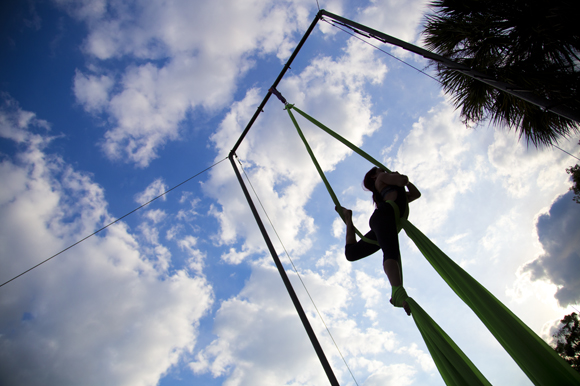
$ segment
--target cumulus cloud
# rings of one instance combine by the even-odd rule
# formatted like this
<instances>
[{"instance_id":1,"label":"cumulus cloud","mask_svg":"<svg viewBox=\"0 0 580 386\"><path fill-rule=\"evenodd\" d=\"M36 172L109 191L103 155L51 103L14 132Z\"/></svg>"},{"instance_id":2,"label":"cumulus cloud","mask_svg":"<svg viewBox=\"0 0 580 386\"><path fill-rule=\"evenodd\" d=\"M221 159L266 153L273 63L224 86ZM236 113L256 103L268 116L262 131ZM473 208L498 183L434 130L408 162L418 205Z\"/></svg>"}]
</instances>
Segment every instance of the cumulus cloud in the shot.
<instances>
[{"instance_id":1,"label":"cumulus cloud","mask_svg":"<svg viewBox=\"0 0 580 386\"><path fill-rule=\"evenodd\" d=\"M30 126L38 131L39 128L45 134L50 130L50 126L47 121L37 118L35 113L19 109L18 103L7 94L0 94L2 101L0 108L0 135L4 138L9 139L17 143L31 142L41 148L51 140L45 136L34 135L31 131L27 130Z\"/></svg>"},{"instance_id":2,"label":"cumulus cloud","mask_svg":"<svg viewBox=\"0 0 580 386\"><path fill-rule=\"evenodd\" d=\"M110 77L106 75L97 76L92 74L86 75L77 70L75 76L73 89L77 99L85 108L88 112L100 112L103 108L107 106L110 91L115 81Z\"/></svg>"},{"instance_id":3,"label":"cumulus cloud","mask_svg":"<svg viewBox=\"0 0 580 386\"><path fill-rule=\"evenodd\" d=\"M373 0L368 7L362 9L360 15L362 25L363 24L402 40L412 43L417 39L421 20L427 7L428 2L424 0L405 1L405 7L397 6L400 0ZM385 9L389 9L389 12L381 12ZM400 53L406 52L401 50Z\"/></svg>"},{"instance_id":4,"label":"cumulus cloud","mask_svg":"<svg viewBox=\"0 0 580 386\"><path fill-rule=\"evenodd\" d=\"M416 374L416 370L410 366L402 364L396 364L382 367L374 373L364 382L363 386L393 386L412 385L414 380L414 375Z\"/></svg>"},{"instance_id":5,"label":"cumulus cloud","mask_svg":"<svg viewBox=\"0 0 580 386\"><path fill-rule=\"evenodd\" d=\"M179 139L181 125L189 111L200 109L212 113L221 109L230 103L238 81L254 64L254 56L275 55L282 61L288 57L295 43L293 33L306 29L310 9L315 5L307 1L278 2L273 4L264 0L219 2L164 1L102 2L77 2L57 0L57 4L72 16L86 23L89 32L84 42L84 51L91 64L85 69L76 72L74 89L77 100L90 112L104 111L109 115L112 126L107 129L102 145L105 152L111 159L122 159L144 168L157 156L158 150L168 141ZM114 76L109 75L111 60L128 59L131 63Z\"/></svg>"},{"instance_id":6,"label":"cumulus cloud","mask_svg":"<svg viewBox=\"0 0 580 386\"><path fill-rule=\"evenodd\" d=\"M168 187L163 181L160 177L150 184L144 191L140 193L135 196L135 201L142 205L148 202L154 198L167 191ZM166 196L162 196L161 199L166 201Z\"/></svg>"},{"instance_id":7,"label":"cumulus cloud","mask_svg":"<svg viewBox=\"0 0 580 386\"><path fill-rule=\"evenodd\" d=\"M215 377L228 375L227 384L254 385L286 384L293 381L297 384L321 384L328 382L285 290L274 267L267 267L256 265L246 286L239 295L222 303L216 315L213 332L219 337L197 354L196 361L189 365L196 374L210 372Z\"/></svg>"},{"instance_id":8,"label":"cumulus cloud","mask_svg":"<svg viewBox=\"0 0 580 386\"><path fill-rule=\"evenodd\" d=\"M545 252L523 267L523 273L529 272L532 280L543 280L553 283L559 288L554 295L561 307L565 307L571 304L577 304L580 300L580 279L577 274L580 270L580 208L572 199L572 191L559 197L553 204L548 213L541 215L538 219L536 226L540 242Z\"/></svg>"},{"instance_id":9,"label":"cumulus cloud","mask_svg":"<svg viewBox=\"0 0 580 386\"><path fill-rule=\"evenodd\" d=\"M326 377L278 275L273 266L256 261L252 266L252 274L240 294L223 302L216 314L214 329L217 338L197 353L194 361L188 364L195 374L209 373L215 377L226 376L225 384L252 385L285 384L309 385L327 383ZM395 333L375 328L363 328L347 316L346 310L349 305L349 293L344 286L344 271L339 268L324 278L312 272L304 272L302 276L315 300L316 304L350 368L360 379L372 374L369 379L375 379L385 366L384 354L396 351L419 362L425 362L425 354L415 346L401 348ZM326 330L309 302L303 300L303 306L333 368L339 380L350 381L350 375L327 334ZM397 364L392 366L404 368L393 380L403 380L417 372L412 365ZM289 273L291 281L295 281L295 273ZM346 260L335 254L334 259ZM296 290L299 294L302 290L296 286Z\"/></svg>"},{"instance_id":10,"label":"cumulus cloud","mask_svg":"<svg viewBox=\"0 0 580 386\"><path fill-rule=\"evenodd\" d=\"M424 231L430 231L437 228L446 218L455 205L455 198L458 194L467 192L476 180L476 170L472 167L478 163L477 157L474 162L469 136L472 132L468 130L458 121L456 112L448 103L444 102L430 110L426 117L421 117L413 124L410 132L397 151L396 157L387 157L387 165L393 165L391 169L400 171L409 176L412 181L424 193L421 199L413 204L413 218L418 215ZM432 194L443 190L446 194ZM433 199L438 200L435 205Z\"/></svg>"},{"instance_id":11,"label":"cumulus cloud","mask_svg":"<svg viewBox=\"0 0 580 386\"><path fill-rule=\"evenodd\" d=\"M96 238L92 237L51 261L1 288L0 305L0 378L5 385L42 385L46 384L75 385L131 384L154 385L186 353L192 350L197 338L199 320L209 309L213 301L213 291L204 276L185 269L170 274L157 262L170 258L170 253L158 241L153 229L148 226L147 241L138 241L123 223L118 223ZM39 124L41 133L45 124L10 101L0 112L0 132L2 136L20 142L14 157L5 156L0 164L0 177L4 183L0 191L0 234L2 277L3 282L85 236L111 220L102 188L91 180L90 176L74 169L57 156L45 152L49 142L43 134L37 134ZM158 212L145 218L161 219ZM197 301L190 301L193 293Z\"/></svg>"},{"instance_id":12,"label":"cumulus cloud","mask_svg":"<svg viewBox=\"0 0 580 386\"><path fill-rule=\"evenodd\" d=\"M499 177L499 181L506 189L507 193L516 198L520 198L530 193L530 188L534 185L530 182L535 182L539 189L543 191L549 190L554 186L560 184L562 179L560 173L554 173L552 168L546 168L546 165L558 163L564 171L567 161L564 156L556 160L552 151L534 151L527 146L523 146L518 139L515 133L503 130L497 130L494 134L494 143L489 147L488 152L489 161L495 169ZM569 148L570 143L561 145Z\"/></svg>"},{"instance_id":13,"label":"cumulus cloud","mask_svg":"<svg viewBox=\"0 0 580 386\"><path fill-rule=\"evenodd\" d=\"M365 299L366 304L365 307L370 308L377 305L379 302L384 301L384 297L385 289L391 288L390 287L384 277L374 278L361 271L356 272L357 285L361 293L362 298Z\"/></svg>"}]
</instances>

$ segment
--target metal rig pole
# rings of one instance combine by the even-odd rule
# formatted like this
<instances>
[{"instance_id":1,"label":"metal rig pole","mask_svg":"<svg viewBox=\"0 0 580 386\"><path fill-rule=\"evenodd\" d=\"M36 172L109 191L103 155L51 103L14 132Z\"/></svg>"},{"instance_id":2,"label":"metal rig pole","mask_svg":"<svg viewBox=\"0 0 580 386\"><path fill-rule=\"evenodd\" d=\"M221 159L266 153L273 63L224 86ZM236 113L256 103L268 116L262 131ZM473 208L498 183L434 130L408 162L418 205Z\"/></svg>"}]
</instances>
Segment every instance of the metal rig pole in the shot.
<instances>
[{"instance_id":1,"label":"metal rig pole","mask_svg":"<svg viewBox=\"0 0 580 386\"><path fill-rule=\"evenodd\" d=\"M315 26L321 17L322 11L319 11L297 46L273 84L272 88L276 89L276 88L300 50L313 30ZM258 116L263 110L263 109L271 95L269 90L265 97L257 109L244 130L240 136L238 140L232 149L230 155L235 153L238 148Z\"/></svg>"},{"instance_id":2,"label":"metal rig pole","mask_svg":"<svg viewBox=\"0 0 580 386\"><path fill-rule=\"evenodd\" d=\"M230 153L229 158L239 182L259 228L262 234L280 275L283 281L307 333L323 367L329 380L331 385L336 386L340 386L310 324L306 315L283 267L258 213L239 171L234 161L234 154Z\"/></svg>"}]
</instances>

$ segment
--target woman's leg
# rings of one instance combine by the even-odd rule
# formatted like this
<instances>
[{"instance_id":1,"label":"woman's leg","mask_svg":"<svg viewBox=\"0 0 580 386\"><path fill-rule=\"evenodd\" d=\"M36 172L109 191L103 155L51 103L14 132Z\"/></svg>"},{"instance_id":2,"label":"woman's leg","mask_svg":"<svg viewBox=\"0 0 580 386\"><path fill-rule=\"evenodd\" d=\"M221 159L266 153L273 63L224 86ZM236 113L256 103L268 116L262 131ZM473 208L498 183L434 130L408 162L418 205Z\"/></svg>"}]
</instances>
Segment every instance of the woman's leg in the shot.
<instances>
[{"instance_id":1,"label":"woman's leg","mask_svg":"<svg viewBox=\"0 0 580 386\"><path fill-rule=\"evenodd\" d=\"M371 217L369 224L376 237L384 256L383 263L384 270L392 286L397 286L401 285L400 265L399 267L400 256L398 236L394 209L389 205L381 205L381 208L375 211Z\"/></svg>"},{"instance_id":2,"label":"woman's leg","mask_svg":"<svg viewBox=\"0 0 580 386\"><path fill-rule=\"evenodd\" d=\"M352 211L341 207L334 210L342 211L346 226L345 255L348 261L356 261L372 254L379 250L378 246L359 240L357 243L355 229L352 220ZM364 236L375 241L375 234L371 231Z\"/></svg>"},{"instance_id":3,"label":"woman's leg","mask_svg":"<svg viewBox=\"0 0 580 386\"><path fill-rule=\"evenodd\" d=\"M400 274L400 266L397 260L392 259L384 260L383 265L384 271L387 276L392 287L397 287L402 285L401 275Z\"/></svg>"},{"instance_id":4,"label":"woman's leg","mask_svg":"<svg viewBox=\"0 0 580 386\"><path fill-rule=\"evenodd\" d=\"M345 224L346 226L346 244L355 244L356 242L356 235L354 226L352 220L352 210L344 208L341 207L340 209L335 207L335 210L342 210L343 215Z\"/></svg>"},{"instance_id":5,"label":"woman's leg","mask_svg":"<svg viewBox=\"0 0 580 386\"><path fill-rule=\"evenodd\" d=\"M397 287L402 285L400 262L400 255L397 229L394 209L389 205L383 205L380 209L375 211L371 217L370 221L370 225L377 238L378 243L382 250L384 255L383 265L384 271L387 276L392 287ZM405 301L403 305L407 314L410 314L410 308Z\"/></svg>"}]
</instances>

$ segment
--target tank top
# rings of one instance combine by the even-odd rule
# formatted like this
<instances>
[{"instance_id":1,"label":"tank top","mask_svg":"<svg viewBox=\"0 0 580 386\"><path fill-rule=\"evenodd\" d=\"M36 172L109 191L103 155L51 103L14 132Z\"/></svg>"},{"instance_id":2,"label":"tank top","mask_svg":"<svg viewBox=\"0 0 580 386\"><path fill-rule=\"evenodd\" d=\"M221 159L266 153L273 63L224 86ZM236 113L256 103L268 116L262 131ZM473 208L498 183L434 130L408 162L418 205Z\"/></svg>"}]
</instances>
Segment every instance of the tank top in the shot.
<instances>
[{"instance_id":1,"label":"tank top","mask_svg":"<svg viewBox=\"0 0 580 386\"><path fill-rule=\"evenodd\" d=\"M380 193L383 198L389 193L393 191L397 191L397 197L395 202L399 208L400 218L407 218L408 212L408 207L407 196L406 192L405 187L400 187L393 185L389 185L384 188Z\"/></svg>"}]
</instances>

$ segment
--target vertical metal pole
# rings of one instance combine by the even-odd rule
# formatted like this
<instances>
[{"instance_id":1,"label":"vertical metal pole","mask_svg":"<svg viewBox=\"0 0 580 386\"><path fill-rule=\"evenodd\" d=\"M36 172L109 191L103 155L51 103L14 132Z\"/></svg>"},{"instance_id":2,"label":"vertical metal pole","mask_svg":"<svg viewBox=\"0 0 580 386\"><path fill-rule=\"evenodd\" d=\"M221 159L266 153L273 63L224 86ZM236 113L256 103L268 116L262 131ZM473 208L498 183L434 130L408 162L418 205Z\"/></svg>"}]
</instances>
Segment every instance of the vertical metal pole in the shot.
<instances>
[{"instance_id":1,"label":"vertical metal pole","mask_svg":"<svg viewBox=\"0 0 580 386\"><path fill-rule=\"evenodd\" d=\"M283 281L307 333L316 352L329 380L331 385L338 386L339 384L325 355L309 322L305 313L284 269L262 222L244 182L234 161L234 154L230 153L229 158L239 182L259 228L262 234L280 275Z\"/></svg>"}]
</instances>

